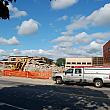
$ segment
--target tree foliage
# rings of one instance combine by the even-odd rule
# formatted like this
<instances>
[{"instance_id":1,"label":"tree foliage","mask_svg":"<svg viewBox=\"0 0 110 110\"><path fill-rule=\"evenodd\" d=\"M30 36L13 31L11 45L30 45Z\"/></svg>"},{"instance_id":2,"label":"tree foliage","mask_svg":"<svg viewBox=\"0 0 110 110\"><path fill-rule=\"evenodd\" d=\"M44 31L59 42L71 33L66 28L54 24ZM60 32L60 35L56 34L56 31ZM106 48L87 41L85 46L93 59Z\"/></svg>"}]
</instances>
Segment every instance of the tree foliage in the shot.
<instances>
[{"instance_id":1,"label":"tree foliage","mask_svg":"<svg viewBox=\"0 0 110 110\"><path fill-rule=\"evenodd\" d=\"M10 2L12 3L13 1L16 2L16 0L0 0L0 18L3 19L9 19L9 10L7 6L9 5L9 1Z\"/></svg>"},{"instance_id":2,"label":"tree foliage","mask_svg":"<svg viewBox=\"0 0 110 110\"><path fill-rule=\"evenodd\" d=\"M52 65L53 64L53 60L45 57L41 57L44 58L47 64Z\"/></svg>"},{"instance_id":3,"label":"tree foliage","mask_svg":"<svg viewBox=\"0 0 110 110\"><path fill-rule=\"evenodd\" d=\"M60 67L61 66L65 66L65 58L58 58L56 61L56 65Z\"/></svg>"}]
</instances>

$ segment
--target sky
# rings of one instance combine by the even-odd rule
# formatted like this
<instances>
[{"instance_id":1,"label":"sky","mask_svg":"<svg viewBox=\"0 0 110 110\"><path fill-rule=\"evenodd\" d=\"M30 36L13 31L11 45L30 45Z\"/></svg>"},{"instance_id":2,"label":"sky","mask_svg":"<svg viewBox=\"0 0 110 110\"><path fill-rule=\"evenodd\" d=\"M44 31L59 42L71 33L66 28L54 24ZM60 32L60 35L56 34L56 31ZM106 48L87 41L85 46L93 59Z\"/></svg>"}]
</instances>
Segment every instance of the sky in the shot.
<instances>
[{"instance_id":1,"label":"sky","mask_svg":"<svg viewBox=\"0 0 110 110\"><path fill-rule=\"evenodd\" d=\"M30 56L42 56L50 58L55 59L63 57L65 58L68 57L85 57L102 56L103 54L102 52L103 46L109 39L110 41L110 0L50 0L37 0L17 0L17 2L8 5L10 12L10 20L4 20L0 19L0 59L6 58L6 57L14 55L25 56L23 55Z\"/></svg>"}]
</instances>

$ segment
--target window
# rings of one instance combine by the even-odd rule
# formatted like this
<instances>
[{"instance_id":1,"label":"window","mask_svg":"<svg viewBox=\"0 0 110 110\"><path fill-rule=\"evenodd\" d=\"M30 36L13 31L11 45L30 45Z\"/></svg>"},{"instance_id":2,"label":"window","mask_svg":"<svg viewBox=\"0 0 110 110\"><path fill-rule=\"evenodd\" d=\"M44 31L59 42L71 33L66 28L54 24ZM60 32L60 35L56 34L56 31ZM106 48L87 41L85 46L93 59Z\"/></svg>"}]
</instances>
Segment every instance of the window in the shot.
<instances>
[{"instance_id":1,"label":"window","mask_svg":"<svg viewBox=\"0 0 110 110\"><path fill-rule=\"evenodd\" d=\"M11 58L11 61L16 61L16 58Z\"/></svg>"},{"instance_id":2,"label":"window","mask_svg":"<svg viewBox=\"0 0 110 110\"><path fill-rule=\"evenodd\" d=\"M76 62L72 62L72 64L76 64Z\"/></svg>"},{"instance_id":3,"label":"window","mask_svg":"<svg viewBox=\"0 0 110 110\"><path fill-rule=\"evenodd\" d=\"M109 46L108 51L110 51L110 47Z\"/></svg>"},{"instance_id":4,"label":"window","mask_svg":"<svg viewBox=\"0 0 110 110\"><path fill-rule=\"evenodd\" d=\"M75 69L75 74L81 74L82 73L82 69Z\"/></svg>"},{"instance_id":5,"label":"window","mask_svg":"<svg viewBox=\"0 0 110 110\"><path fill-rule=\"evenodd\" d=\"M69 67L71 66L67 66L65 67Z\"/></svg>"},{"instance_id":6,"label":"window","mask_svg":"<svg viewBox=\"0 0 110 110\"><path fill-rule=\"evenodd\" d=\"M73 69L67 69L69 70L65 71L65 75L69 75L73 76Z\"/></svg>"},{"instance_id":7,"label":"window","mask_svg":"<svg viewBox=\"0 0 110 110\"><path fill-rule=\"evenodd\" d=\"M67 62L67 64L72 64L69 62Z\"/></svg>"},{"instance_id":8,"label":"window","mask_svg":"<svg viewBox=\"0 0 110 110\"><path fill-rule=\"evenodd\" d=\"M77 62L77 64L81 64L81 62Z\"/></svg>"},{"instance_id":9,"label":"window","mask_svg":"<svg viewBox=\"0 0 110 110\"><path fill-rule=\"evenodd\" d=\"M110 62L110 57L107 58L108 62Z\"/></svg>"},{"instance_id":10,"label":"window","mask_svg":"<svg viewBox=\"0 0 110 110\"><path fill-rule=\"evenodd\" d=\"M69 69L65 72L68 73L73 73L73 69Z\"/></svg>"},{"instance_id":11,"label":"window","mask_svg":"<svg viewBox=\"0 0 110 110\"><path fill-rule=\"evenodd\" d=\"M82 62L82 65L86 65L86 62Z\"/></svg>"},{"instance_id":12,"label":"window","mask_svg":"<svg viewBox=\"0 0 110 110\"><path fill-rule=\"evenodd\" d=\"M91 62L87 62L87 65L91 65Z\"/></svg>"}]
</instances>

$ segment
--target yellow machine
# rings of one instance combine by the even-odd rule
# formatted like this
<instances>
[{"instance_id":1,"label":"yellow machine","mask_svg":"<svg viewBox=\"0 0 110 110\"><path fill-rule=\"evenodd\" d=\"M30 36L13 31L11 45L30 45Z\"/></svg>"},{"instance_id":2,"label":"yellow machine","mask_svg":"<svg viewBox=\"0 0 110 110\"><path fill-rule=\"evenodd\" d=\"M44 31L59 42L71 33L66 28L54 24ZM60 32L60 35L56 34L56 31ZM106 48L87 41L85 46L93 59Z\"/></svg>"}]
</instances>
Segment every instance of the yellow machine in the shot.
<instances>
[{"instance_id":1,"label":"yellow machine","mask_svg":"<svg viewBox=\"0 0 110 110\"><path fill-rule=\"evenodd\" d=\"M20 59L20 61L19 59L15 65L12 65L11 69L14 70L22 70L23 71L25 66L27 62L27 59Z\"/></svg>"}]
</instances>

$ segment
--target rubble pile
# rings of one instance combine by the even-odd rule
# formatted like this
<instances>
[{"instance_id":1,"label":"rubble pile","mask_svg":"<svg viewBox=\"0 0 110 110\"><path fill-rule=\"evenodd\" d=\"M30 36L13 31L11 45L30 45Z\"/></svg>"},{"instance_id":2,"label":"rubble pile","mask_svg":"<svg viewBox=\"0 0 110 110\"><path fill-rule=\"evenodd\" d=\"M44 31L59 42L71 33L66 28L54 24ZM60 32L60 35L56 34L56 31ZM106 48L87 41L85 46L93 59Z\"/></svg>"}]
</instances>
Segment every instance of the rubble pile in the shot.
<instances>
[{"instance_id":1,"label":"rubble pile","mask_svg":"<svg viewBox=\"0 0 110 110\"><path fill-rule=\"evenodd\" d=\"M56 66L55 63L50 64L48 63L47 62L45 59L40 59L42 58L38 59L32 59L26 63L25 68L24 66L24 71L46 71L59 72L63 71L61 67Z\"/></svg>"},{"instance_id":2,"label":"rubble pile","mask_svg":"<svg viewBox=\"0 0 110 110\"><path fill-rule=\"evenodd\" d=\"M52 59L49 59L45 57L36 57L20 56L11 56L6 60L1 61L0 68L0 70L11 70L9 69L14 70L29 71L34 71L32 72L41 71L46 71L59 72L63 72L64 68L56 66L56 65Z\"/></svg>"}]
</instances>

